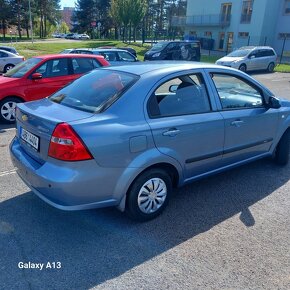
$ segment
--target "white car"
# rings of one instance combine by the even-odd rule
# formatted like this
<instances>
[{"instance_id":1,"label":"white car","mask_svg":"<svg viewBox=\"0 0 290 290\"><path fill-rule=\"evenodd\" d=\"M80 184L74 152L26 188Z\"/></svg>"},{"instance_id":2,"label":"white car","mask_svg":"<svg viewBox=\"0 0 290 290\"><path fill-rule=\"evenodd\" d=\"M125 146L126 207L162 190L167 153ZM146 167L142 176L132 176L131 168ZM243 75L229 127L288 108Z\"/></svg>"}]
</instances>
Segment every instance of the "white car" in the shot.
<instances>
[{"instance_id":1,"label":"white car","mask_svg":"<svg viewBox=\"0 0 290 290\"><path fill-rule=\"evenodd\" d=\"M22 56L17 55L13 53L4 50L0 50L0 72L6 73L7 71L11 69L17 64L25 60L26 59Z\"/></svg>"},{"instance_id":2,"label":"white car","mask_svg":"<svg viewBox=\"0 0 290 290\"><path fill-rule=\"evenodd\" d=\"M238 69L245 72L247 71L262 70L266 70L269 72L273 72L276 64L277 59L277 55L274 49L270 47L264 46L245 46L247 47L242 47L232 52L224 57L217 60L216 64L230 67Z\"/></svg>"},{"instance_id":3,"label":"white car","mask_svg":"<svg viewBox=\"0 0 290 290\"><path fill-rule=\"evenodd\" d=\"M78 39L84 39L82 40L86 39L90 39L89 35L85 34L79 34Z\"/></svg>"}]
</instances>

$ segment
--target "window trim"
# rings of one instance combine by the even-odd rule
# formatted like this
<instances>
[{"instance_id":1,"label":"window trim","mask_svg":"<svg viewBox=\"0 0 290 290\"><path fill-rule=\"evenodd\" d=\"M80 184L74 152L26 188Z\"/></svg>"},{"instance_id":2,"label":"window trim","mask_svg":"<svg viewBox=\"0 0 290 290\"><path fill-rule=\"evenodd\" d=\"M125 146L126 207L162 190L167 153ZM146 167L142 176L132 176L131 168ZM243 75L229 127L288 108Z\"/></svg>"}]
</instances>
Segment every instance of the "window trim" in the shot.
<instances>
[{"instance_id":1,"label":"window trim","mask_svg":"<svg viewBox=\"0 0 290 290\"><path fill-rule=\"evenodd\" d=\"M266 105L264 93L263 89L246 79L241 76L233 74L231 74L227 72L213 72L209 71L208 74L211 75L226 75L232 77L234 77L244 82L255 89L259 92L262 98L262 105L253 107L249 107L229 108L223 108L222 102L219 94L214 81L211 76L210 76L213 86L215 90L216 95L218 99L219 104L221 109L218 109L219 112L229 111L244 110L255 109L259 109L263 108L265 109L267 108Z\"/></svg>"},{"instance_id":2,"label":"window trim","mask_svg":"<svg viewBox=\"0 0 290 290\"><path fill-rule=\"evenodd\" d=\"M288 16L290 16L290 11L289 9L289 12L285 12L287 11L285 10L290 8L287 8L286 7L288 2L290 5L290 0L285 0L284 3L283 11L283 15Z\"/></svg>"},{"instance_id":3,"label":"window trim","mask_svg":"<svg viewBox=\"0 0 290 290\"><path fill-rule=\"evenodd\" d=\"M210 96L208 87L207 86L205 77L201 71L198 72L190 72L186 74L178 75L173 76L168 79L165 80L158 84L152 91L149 97L146 101L146 109L149 119L156 119L167 118L192 115L206 114L215 112L217 111L213 110L212 103ZM158 111L158 103L156 98L155 91L164 84L174 79L180 78L188 76L192 76L190 75L200 75L198 76L202 78L202 85L204 85L206 91L208 102L210 107L209 111L207 111L199 113L186 113L182 114L166 115L160 115L160 111L159 110L159 115L155 116L154 116L150 113L152 112L150 106L152 106L152 102L155 106L157 106ZM153 102L151 101L153 98Z\"/></svg>"}]
</instances>

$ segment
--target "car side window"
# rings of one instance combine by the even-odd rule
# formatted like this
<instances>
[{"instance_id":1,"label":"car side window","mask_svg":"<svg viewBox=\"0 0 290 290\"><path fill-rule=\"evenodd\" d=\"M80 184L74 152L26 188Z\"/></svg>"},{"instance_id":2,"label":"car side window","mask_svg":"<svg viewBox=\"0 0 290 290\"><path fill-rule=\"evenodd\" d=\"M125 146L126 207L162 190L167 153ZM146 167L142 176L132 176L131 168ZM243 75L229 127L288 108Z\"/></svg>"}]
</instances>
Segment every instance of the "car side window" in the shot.
<instances>
[{"instance_id":1,"label":"car side window","mask_svg":"<svg viewBox=\"0 0 290 290\"><path fill-rule=\"evenodd\" d=\"M73 58L72 60L73 70L75 74L82 74L90 71L97 67L101 66L96 66L96 62L95 64L94 59L88 58Z\"/></svg>"},{"instance_id":2,"label":"car side window","mask_svg":"<svg viewBox=\"0 0 290 290\"><path fill-rule=\"evenodd\" d=\"M118 53L120 60L134 62L135 60L135 58L131 55L128 53L124 51L125 52L118 52Z\"/></svg>"},{"instance_id":3,"label":"car side window","mask_svg":"<svg viewBox=\"0 0 290 290\"><path fill-rule=\"evenodd\" d=\"M223 110L238 109L243 109L259 107L263 106L263 99L262 94L259 89L248 83L247 81L232 75L226 74L217 74L213 73L211 75L221 102Z\"/></svg>"},{"instance_id":4,"label":"car side window","mask_svg":"<svg viewBox=\"0 0 290 290\"><path fill-rule=\"evenodd\" d=\"M106 60L110 62L111 61L117 61L117 57L115 52L99 52L99 54L103 56Z\"/></svg>"},{"instance_id":5,"label":"car side window","mask_svg":"<svg viewBox=\"0 0 290 290\"><path fill-rule=\"evenodd\" d=\"M35 70L36 73L41 73L44 79L45 78L56 77L61 76L65 76L69 74L68 67L68 59L66 58L62 58L60 59L56 59L47 61Z\"/></svg>"},{"instance_id":6,"label":"car side window","mask_svg":"<svg viewBox=\"0 0 290 290\"><path fill-rule=\"evenodd\" d=\"M210 103L203 79L201 74L193 74L175 78L168 81L159 86L154 92L150 98L148 104L148 112L150 117L154 118L174 116L192 114L196 114L203 113L211 111Z\"/></svg>"},{"instance_id":7,"label":"car side window","mask_svg":"<svg viewBox=\"0 0 290 290\"><path fill-rule=\"evenodd\" d=\"M8 54L4 53L5 52L0 52L0 58L8 57Z\"/></svg>"}]
</instances>

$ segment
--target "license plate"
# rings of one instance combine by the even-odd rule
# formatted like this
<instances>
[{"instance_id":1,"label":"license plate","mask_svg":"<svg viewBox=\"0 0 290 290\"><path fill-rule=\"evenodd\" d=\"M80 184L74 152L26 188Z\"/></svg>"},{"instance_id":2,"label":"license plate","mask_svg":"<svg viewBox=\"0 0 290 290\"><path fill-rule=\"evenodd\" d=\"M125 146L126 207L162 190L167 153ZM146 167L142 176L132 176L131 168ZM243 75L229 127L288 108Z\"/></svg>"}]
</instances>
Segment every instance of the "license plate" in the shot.
<instances>
[{"instance_id":1,"label":"license plate","mask_svg":"<svg viewBox=\"0 0 290 290\"><path fill-rule=\"evenodd\" d=\"M25 141L27 143L32 147L38 151L39 149L39 137L22 128L21 129L21 139Z\"/></svg>"}]
</instances>

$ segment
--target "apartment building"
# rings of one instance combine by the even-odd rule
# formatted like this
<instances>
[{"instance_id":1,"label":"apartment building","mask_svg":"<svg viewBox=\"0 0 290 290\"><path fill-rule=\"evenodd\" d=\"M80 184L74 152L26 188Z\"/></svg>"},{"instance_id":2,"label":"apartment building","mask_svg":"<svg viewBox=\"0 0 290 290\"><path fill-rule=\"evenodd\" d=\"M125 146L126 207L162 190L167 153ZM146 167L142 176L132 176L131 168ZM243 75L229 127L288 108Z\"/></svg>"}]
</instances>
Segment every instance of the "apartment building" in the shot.
<instances>
[{"instance_id":1,"label":"apartment building","mask_svg":"<svg viewBox=\"0 0 290 290\"><path fill-rule=\"evenodd\" d=\"M226 51L230 51L239 47L247 45L271 45L279 54L284 44L286 50L290 50L290 0L198 0L188 0L187 5L187 12L185 24L185 33L186 37L200 37L214 39L214 45L213 49Z\"/></svg>"}]
</instances>

